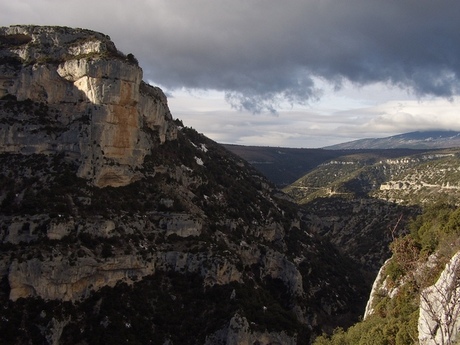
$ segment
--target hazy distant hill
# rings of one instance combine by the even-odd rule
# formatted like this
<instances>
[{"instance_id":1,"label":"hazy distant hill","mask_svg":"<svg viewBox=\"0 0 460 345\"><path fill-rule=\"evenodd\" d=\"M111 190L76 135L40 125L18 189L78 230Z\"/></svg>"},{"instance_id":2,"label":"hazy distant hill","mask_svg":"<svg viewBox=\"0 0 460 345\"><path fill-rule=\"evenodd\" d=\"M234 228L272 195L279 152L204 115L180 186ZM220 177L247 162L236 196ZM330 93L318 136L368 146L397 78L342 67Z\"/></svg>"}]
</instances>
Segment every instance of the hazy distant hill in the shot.
<instances>
[{"instance_id":1,"label":"hazy distant hill","mask_svg":"<svg viewBox=\"0 0 460 345\"><path fill-rule=\"evenodd\" d=\"M418 131L382 138L374 138L362 139L326 147L325 149L341 150L346 149L388 149L399 148L422 149L449 148L456 147L460 147L460 132L454 131L427 131L423 132Z\"/></svg>"}]
</instances>

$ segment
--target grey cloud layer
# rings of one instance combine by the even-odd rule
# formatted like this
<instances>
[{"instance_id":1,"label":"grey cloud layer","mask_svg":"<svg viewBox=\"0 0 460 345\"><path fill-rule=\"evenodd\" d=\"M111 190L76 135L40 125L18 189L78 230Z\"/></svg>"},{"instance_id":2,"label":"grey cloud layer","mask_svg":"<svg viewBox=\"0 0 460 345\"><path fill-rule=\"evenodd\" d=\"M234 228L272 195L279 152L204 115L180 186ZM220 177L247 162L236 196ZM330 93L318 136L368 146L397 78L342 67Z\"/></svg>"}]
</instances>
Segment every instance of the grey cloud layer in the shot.
<instances>
[{"instance_id":1,"label":"grey cloud layer","mask_svg":"<svg viewBox=\"0 0 460 345\"><path fill-rule=\"evenodd\" d=\"M321 78L339 87L345 79L360 85L383 82L405 88L417 94L451 97L460 93L460 2L456 0L437 1L429 0L349 0L345 1L329 0L302 1L298 0L238 0L226 1L204 0L184 0L164 1L158 0L77 2L49 0L33 1L17 0L14 5L8 1L0 18L2 22L11 24L11 17L17 22L28 22L88 27L109 34L123 51L134 53L140 61L147 78L167 88L185 87L226 91L226 99L232 106L256 112L276 110L279 102L304 103L322 96L314 82L315 78Z\"/></svg>"}]
</instances>

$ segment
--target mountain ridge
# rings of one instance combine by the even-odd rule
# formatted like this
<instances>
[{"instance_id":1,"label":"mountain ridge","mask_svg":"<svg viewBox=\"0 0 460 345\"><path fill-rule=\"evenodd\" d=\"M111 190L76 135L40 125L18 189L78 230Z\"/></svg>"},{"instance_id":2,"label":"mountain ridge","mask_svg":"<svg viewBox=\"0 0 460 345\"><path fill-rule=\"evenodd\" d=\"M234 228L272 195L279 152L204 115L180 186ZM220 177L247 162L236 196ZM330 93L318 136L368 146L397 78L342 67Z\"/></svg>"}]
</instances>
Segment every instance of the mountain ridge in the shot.
<instances>
[{"instance_id":1,"label":"mountain ridge","mask_svg":"<svg viewBox=\"0 0 460 345\"><path fill-rule=\"evenodd\" d=\"M442 130L437 130L435 131L417 131L400 134L383 138L369 138L352 141L324 147L324 149L340 150L343 149L395 149L399 148L402 149L406 148L415 149L436 149L456 147L460 147L460 132L456 131Z\"/></svg>"}]
</instances>

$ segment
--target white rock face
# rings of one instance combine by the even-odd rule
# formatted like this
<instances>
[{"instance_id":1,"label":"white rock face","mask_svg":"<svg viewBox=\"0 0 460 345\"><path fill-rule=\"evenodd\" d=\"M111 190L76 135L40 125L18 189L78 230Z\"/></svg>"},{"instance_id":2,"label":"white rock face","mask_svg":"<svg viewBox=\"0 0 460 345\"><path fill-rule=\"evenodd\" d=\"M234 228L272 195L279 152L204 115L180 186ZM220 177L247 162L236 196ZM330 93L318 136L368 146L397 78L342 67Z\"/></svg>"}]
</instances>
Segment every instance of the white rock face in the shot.
<instances>
[{"instance_id":1,"label":"white rock face","mask_svg":"<svg viewBox=\"0 0 460 345\"><path fill-rule=\"evenodd\" d=\"M419 345L434 345L441 344L445 345L454 344L460 332L460 252L457 252L446 266L444 270L436 283L422 291L420 299L420 312L418 324L419 340Z\"/></svg>"},{"instance_id":2,"label":"white rock face","mask_svg":"<svg viewBox=\"0 0 460 345\"><path fill-rule=\"evenodd\" d=\"M172 120L167 104L166 98L160 89L149 86L142 81L142 70L133 60L121 54L107 36L86 30L50 27L14 26L0 28L0 34L12 42L11 47L0 50L0 56L10 62L0 66L0 97L14 97L19 101L30 100L47 105L46 112L30 123L32 108L23 110L22 114L14 109L1 114L4 119L0 126L0 152L21 153L47 153L65 152L79 165L78 176L92 180L98 187L126 185L142 177L136 169L141 166L146 155L151 154L153 146L177 138L177 129Z\"/></svg>"},{"instance_id":3,"label":"white rock face","mask_svg":"<svg viewBox=\"0 0 460 345\"><path fill-rule=\"evenodd\" d=\"M387 265L391 259L388 259L380 269L374 282L371 291L366 307L363 319L365 319L374 314L374 309L376 301L378 296L386 295L390 295L390 290L387 285L385 280L386 276L385 272Z\"/></svg>"}]
</instances>

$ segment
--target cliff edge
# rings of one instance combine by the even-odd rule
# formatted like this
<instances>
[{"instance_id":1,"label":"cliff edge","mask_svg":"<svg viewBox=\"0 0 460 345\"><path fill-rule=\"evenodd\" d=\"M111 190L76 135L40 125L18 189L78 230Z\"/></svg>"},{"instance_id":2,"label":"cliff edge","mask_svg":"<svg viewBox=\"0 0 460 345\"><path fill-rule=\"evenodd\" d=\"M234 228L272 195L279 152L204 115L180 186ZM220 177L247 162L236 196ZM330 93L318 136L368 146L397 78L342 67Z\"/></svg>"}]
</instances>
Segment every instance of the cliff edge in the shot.
<instances>
[{"instance_id":1,"label":"cliff edge","mask_svg":"<svg viewBox=\"0 0 460 345\"><path fill-rule=\"evenodd\" d=\"M142 81L142 71L132 54L125 55L118 51L108 36L93 31L60 27L13 26L0 28L0 99L16 101L2 103L2 117L0 125L0 152L28 154L64 152L69 159L79 163L78 176L90 180L98 187L126 185L141 177L137 170L153 147L176 138L177 134L165 97L160 89L148 85Z\"/></svg>"}]
</instances>

